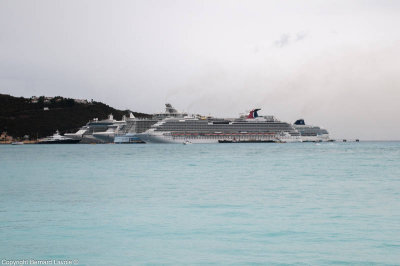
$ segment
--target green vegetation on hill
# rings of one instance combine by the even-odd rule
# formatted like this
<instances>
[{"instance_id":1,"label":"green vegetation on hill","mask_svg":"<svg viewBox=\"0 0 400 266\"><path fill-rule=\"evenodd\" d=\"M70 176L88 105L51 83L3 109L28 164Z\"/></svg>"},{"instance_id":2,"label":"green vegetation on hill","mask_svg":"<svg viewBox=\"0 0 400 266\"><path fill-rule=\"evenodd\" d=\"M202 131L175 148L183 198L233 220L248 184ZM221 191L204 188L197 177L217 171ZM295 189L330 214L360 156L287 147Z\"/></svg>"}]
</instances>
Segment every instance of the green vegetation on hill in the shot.
<instances>
[{"instance_id":1,"label":"green vegetation on hill","mask_svg":"<svg viewBox=\"0 0 400 266\"><path fill-rule=\"evenodd\" d=\"M0 94L0 132L7 132L8 135L18 138L28 135L33 139L51 135L58 129L61 133L70 132L74 132L94 118L102 119L106 119L109 114L113 114L114 119L121 120L123 115L129 116L129 110L124 111L115 109L103 103L94 101L88 102L84 100L76 100L68 98L58 97L51 98L42 96L29 98L15 97L8 95ZM136 117L151 117L148 114L133 112Z\"/></svg>"}]
</instances>

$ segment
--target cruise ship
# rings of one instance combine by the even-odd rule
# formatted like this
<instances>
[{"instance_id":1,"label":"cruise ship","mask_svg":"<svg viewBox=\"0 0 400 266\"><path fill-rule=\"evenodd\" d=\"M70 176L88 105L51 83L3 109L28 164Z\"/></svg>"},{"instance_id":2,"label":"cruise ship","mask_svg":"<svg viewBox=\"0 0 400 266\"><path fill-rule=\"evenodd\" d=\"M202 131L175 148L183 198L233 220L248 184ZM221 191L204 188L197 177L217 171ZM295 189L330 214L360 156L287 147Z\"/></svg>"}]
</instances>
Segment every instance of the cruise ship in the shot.
<instances>
[{"instance_id":1,"label":"cruise ship","mask_svg":"<svg viewBox=\"0 0 400 266\"><path fill-rule=\"evenodd\" d=\"M131 113L131 116L125 120L126 124L122 126L118 127L115 134L114 143L120 144L135 143L144 143L138 136L138 134L145 132L158 122L166 118L184 118L188 114L183 112L179 112L174 108L168 102L165 106L165 112L153 114L152 119L135 118Z\"/></svg>"},{"instance_id":2,"label":"cruise ship","mask_svg":"<svg viewBox=\"0 0 400 266\"><path fill-rule=\"evenodd\" d=\"M165 113L156 113L150 119L140 118L136 118L131 112L129 117L123 117L122 120L115 120L112 114L109 115L107 119L101 120L95 118L82 127L75 133L65 133L64 136L76 140L80 141L80 143L144 143L136 135L137 133L141 133L147 130L154 124L167 117L182 117L182 118L188 114L179 112L168 103L167 103Z\"/></svg>"},{"instance_id":3,"label":"cruise ship","mask_svg":"<svg viewBox=\"0 0 400 266\"><path fill-rule=\"evenodd\" d=\"M259 116L258 111L262 110L258 108L253 110L246 116L234 119L229 119L206 117L197 116L191 117L186 116L180 117L167 117L157 122L144 132L136 135L142 140L149 143L181 143L185 144L190 143L253 142L301 142L301 137L298 131L291 125L285 122L280 121L273 116Z\"/></svg>"},{"instance_id":4,"label":"cruise ship","mask_svg":"<svg viewBox=\"0 0 400 266\"><path fill-rule=\"evenodd\" d=\"M304 119L298 119L293 125L294 128L300 133L302 141L305 142L321 142L332 141L329 136L329 134L327 130L319 127L318 126L306 125Z\"/></svg>"},{"instance_id":5,"label":"cruise ship","mask_svg":"<svg viewBox=\"0 0 400 266\"><path fill-rule=\"evenodd\" d=\"M77 132L73 133L65 133L64 136L80 141L80 143L112 143L114 140L115 132L120 128L126 126L126 116L121 120L115 120L112 114L110 114L107 119L99 120L96 118L90 121L84 126L80 128ZM134 114L130 114L132 118Z\"/></svg>"}]
</instances>

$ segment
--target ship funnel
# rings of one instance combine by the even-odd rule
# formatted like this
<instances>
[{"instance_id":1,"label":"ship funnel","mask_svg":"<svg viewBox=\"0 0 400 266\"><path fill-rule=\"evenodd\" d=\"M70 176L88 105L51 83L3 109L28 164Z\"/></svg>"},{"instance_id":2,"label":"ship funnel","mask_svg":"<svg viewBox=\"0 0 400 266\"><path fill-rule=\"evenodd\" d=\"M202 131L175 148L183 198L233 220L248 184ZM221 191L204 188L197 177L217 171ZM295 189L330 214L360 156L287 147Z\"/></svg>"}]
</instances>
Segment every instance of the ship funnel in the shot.
<instances>
[{"instance_id":1,"label":"ship funnel","mask_svg":"<svg viewBox=\"0 0 400 266\"><path fill-rule=\"evenodd\" d=\"M299 119L293 124L298 125L305 125L305 123L304 119Z\"/></svg>"},{"instance_id":2,"label":"ship funnel","mask_svg":"<svg viewBox=\"0 0 400 266\"><path fill-rule=\"evenodd\" d=\"M113 120L113 115L111 113L108 117L109 120Z\"/></svg>"},{"instance_id":3,"label":"ship funnel","mask_svg":"<svg viewBox=\"0 0 400 266\"><path fill-rule=\"evenodd\" d=\"M249 119L253 119L259 117L258 112L258 111L262 109L258 108L257 108L252 110L251 110L248 116L246 117Z\"/></svg>"},{"instance_id":4,"label":"ship funnel","mask_svg":"<svg viewBox=\"0 0 400 266\"><path fill-rule=\"evenodd\" d=\"M166 108L166 113L173 114L178 113L176 109L172 107L172 105L168 103L165 104Z\"/></svg>"}]
</instances>

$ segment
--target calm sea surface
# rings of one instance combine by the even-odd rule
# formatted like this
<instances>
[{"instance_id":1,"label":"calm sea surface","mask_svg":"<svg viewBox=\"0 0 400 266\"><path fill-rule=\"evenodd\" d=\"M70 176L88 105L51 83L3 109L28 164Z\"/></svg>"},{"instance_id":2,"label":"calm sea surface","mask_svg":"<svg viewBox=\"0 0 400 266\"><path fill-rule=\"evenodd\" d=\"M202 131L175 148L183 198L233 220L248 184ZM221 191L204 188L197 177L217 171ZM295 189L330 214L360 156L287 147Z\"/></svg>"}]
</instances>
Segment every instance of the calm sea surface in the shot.
<instances>
[{"instance_id":1,"label":"calm sea surface","mask_svg":"<svg viewBox=\"0 0 400 266\"><path fill-rule=\"evenodd\" d=\"M0 145L0 260L35 259L75 260L80 265L191 264L292 264L316 265L337 264L364 265L400 265L400 142L362 142L358 143L326 143L318 145L310 143L281 144L139 145Z\"/></svg>"}]
</instances>

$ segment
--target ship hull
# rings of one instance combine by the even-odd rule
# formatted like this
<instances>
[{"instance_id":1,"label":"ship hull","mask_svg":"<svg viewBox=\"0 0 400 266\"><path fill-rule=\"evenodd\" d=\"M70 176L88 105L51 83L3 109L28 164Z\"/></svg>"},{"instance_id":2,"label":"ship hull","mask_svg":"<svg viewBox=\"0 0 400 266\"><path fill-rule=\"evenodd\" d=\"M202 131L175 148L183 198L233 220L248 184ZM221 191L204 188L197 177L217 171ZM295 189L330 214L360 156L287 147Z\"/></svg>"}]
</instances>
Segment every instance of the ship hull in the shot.
<instances>
[{"instance_id":1,"label":"ship hull","mask_svg":"<svg viewBox=\"0 0 400 266\"><path fill-rule=\"evenodd\" d=\"M93 137L103 143L113 143L114 141L115 133L113 132L96 132L92 134Z\"/></svg>"},{"instance_id":2,"label":"ship hull","mask_svg":"<svg viewBox=\"0 0 400 266\"><path fill-rule=\"evenodd\" d=\"M115 144L142 144L146 143L139 138L135 135L127 135L115 136L114 141Z\"/></svg>"},{"instance_id":3,"label":"ship hull","mask_svg":"<svg viewBox=\"0 0 400 266\"><path fill-rule=\"evenodd\" d=\"M301 142L301 139L298 137L279 137L279 138L272 136L253 136L249 135L229 136L212 136L208 137L200 136L189 136L191 137L183 136L173 136L169 134L149 134L143 133L137 135L141 140L147 143L162 143L177 144L181 144L189 142L195 144L204 144L237 142L240 143L260 143L283 142Z\"/></svg>"},{"instance_id":4,"label":"ship hull","mask_svg":"<svg viewBox=\"0 0 400 266\"><path fill-rule=\"evenodd\" d=\"M71 139L67 140L63 140L47 141L41 141L37 143L39 144L75 144L80 142L80 140L74 139Z\"/></svg>"},{"instance_id":5,"label":"ship hull","mask_svg":"<svg viewBox=\"0 0 400 266\"><path fill-rule=\"evenodd\" d=\"M154 143L175 144L181 144L189 142L192 143L199 144L203 144L218 143L218 139L212 140L214 139L205 139L197 138L199 139L189 138L177 138L169 136L160 135L146 134L138 134L139 139L147 143Z\"/></svg>"},{"instance_id":6,"label":"ship hull","mask_svg":"<svg viewBox=\"0 0 400 266\"><path fill-rule=\"evenodd\" d=\"M329 142L330 140L329 135L325 134L324 135L310 136L301 136L302 141L305 142Z\"/></svg>"}]
</instances>

